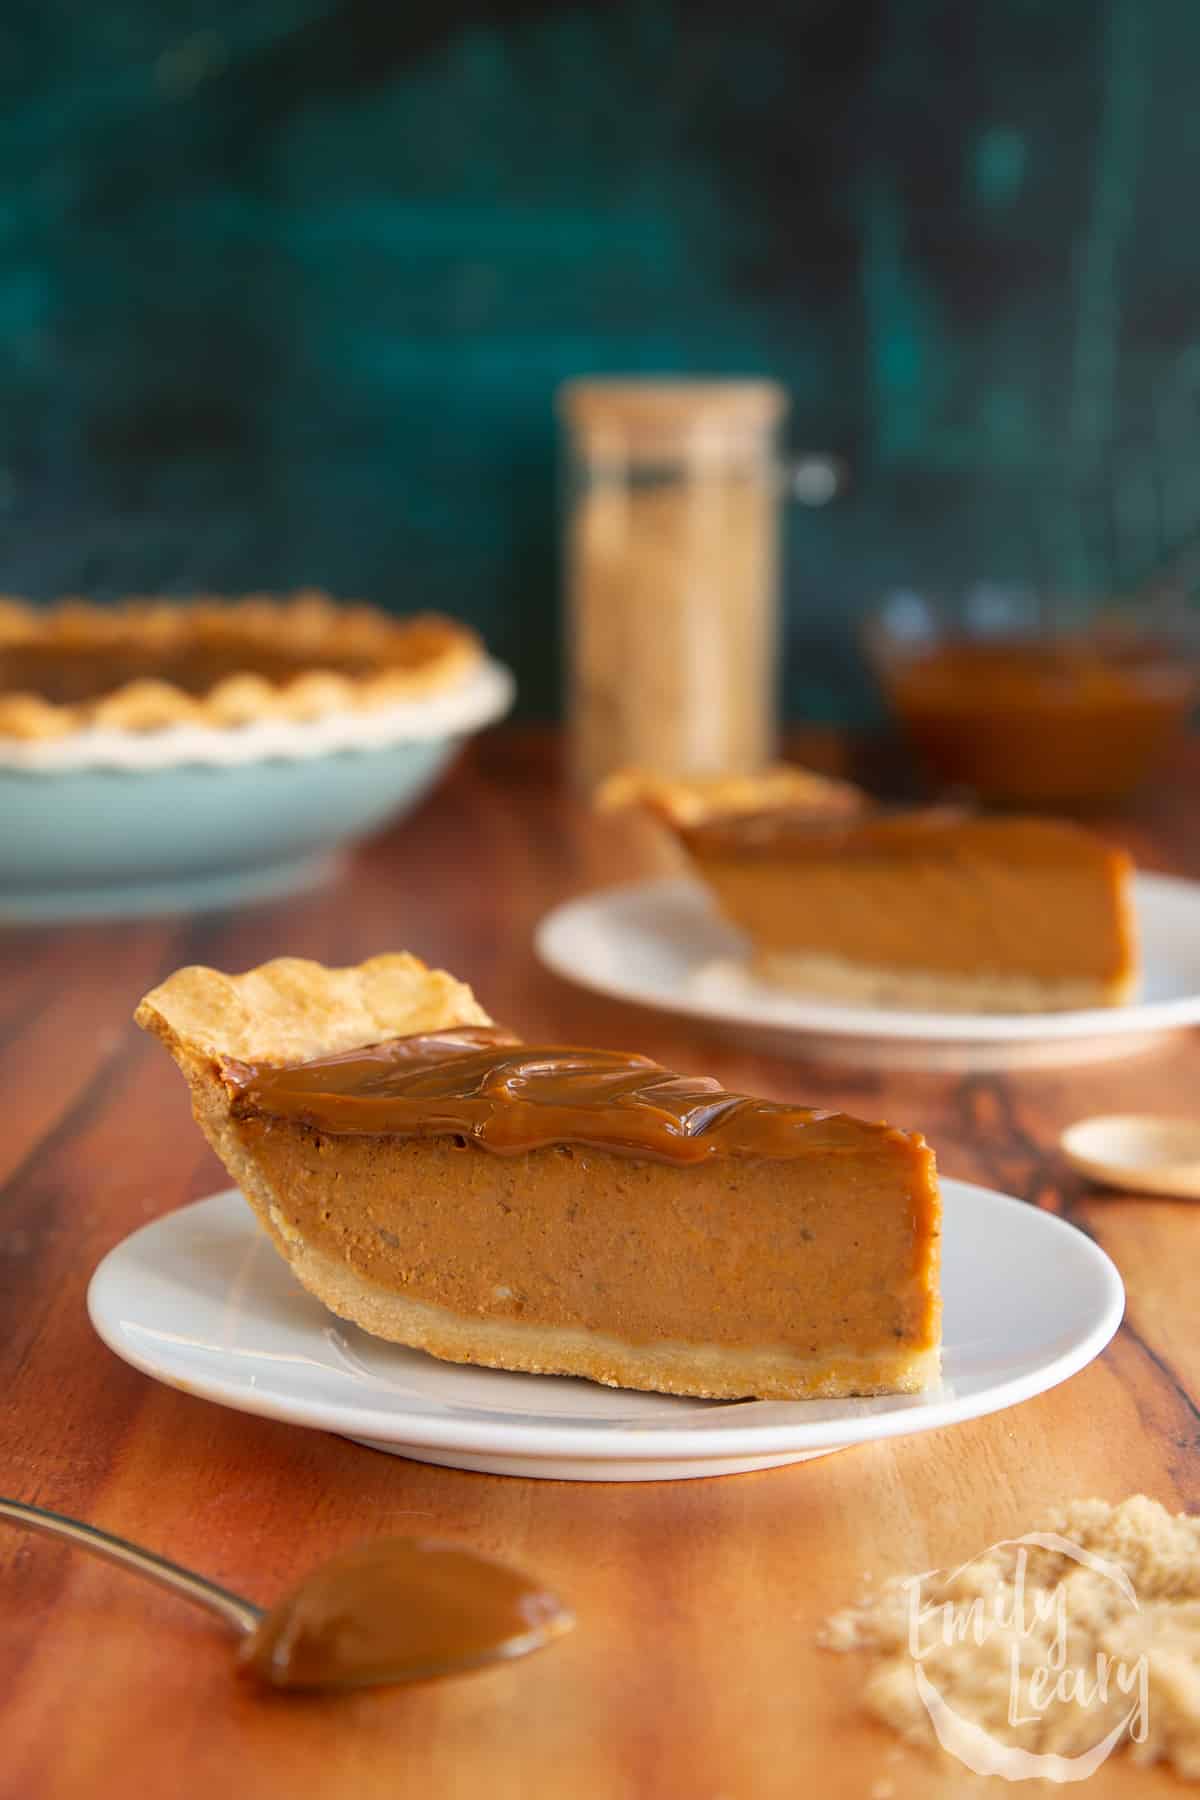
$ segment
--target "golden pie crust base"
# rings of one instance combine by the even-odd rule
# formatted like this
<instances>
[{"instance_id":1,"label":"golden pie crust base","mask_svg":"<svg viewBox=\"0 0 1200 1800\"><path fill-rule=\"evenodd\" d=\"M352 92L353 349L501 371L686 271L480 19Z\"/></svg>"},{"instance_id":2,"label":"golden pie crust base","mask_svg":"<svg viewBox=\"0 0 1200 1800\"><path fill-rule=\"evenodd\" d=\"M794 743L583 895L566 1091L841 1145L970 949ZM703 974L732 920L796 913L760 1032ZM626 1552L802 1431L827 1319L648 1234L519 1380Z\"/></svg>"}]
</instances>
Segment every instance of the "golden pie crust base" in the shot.
<instances>
[{"instance_id":1,"label":"golden pie crust base","mask_svg":"<svg viewBox=\"0 0 1200 1800\"><path fill-rule=\"evenodd\" d=\"M196 1120L300 1282L332 1311L377 1336L451 1360L526 1372L578 1375L609 1385L702 1396L793 1398L919 1390L937 1378L939 1360L938 1207L931 1157L920 1141L881 1129L869 1154L813 1156L802 1167L756 1158L681 1167L586 1147L553 1145L502 1157L446 1137L324 1136L301 1122L236 1114L223 1062L286 1066L402 1036L492 1023L464 984L408 955L392 955L341 971L286 957L236 977L203 968L183 968L142 1000L136 1021L164 1042L188 1081ZM808 1327L802 1278L793 1290L776 1275L784 1235L799 1246L798 1268L823 1240L817 1285L827 1314L830 1286L847 1298L835 1328Z\"/></svg>"},{"instance_id":2,"label":"golden pie crust base","mask_svg":"<svg viewBox=\"0 0 1200 1800\"><path fill-rule=\"evenodd\" d=\"M822 998L864 1007L939 1013L993 1013L1022 1014L1082 1010L1126 1004L1137 998L1140 977L1135 965L1108 976L1052 978L983 971L971 975L852 961L832 954L763 950L753 958L754 971L770 984L804 998Z\"/></svg>"},{"instance_id":3,"label":"golden pie crust base","mask_svg":"<svg viewBox=\"0 0 1200 1800\"><path fill-rule=\"evenodd\" d=\"M465 679L482 660L482 645L472 630L435 613L397 619L369 606L339 604L316 590L281 598L255 596L234 602L203 598L185 602L138 600L108 607L70 599L45 608L0 597L0 736L27 740L60 738L95 726L144 734L184 723L226 729L265 719L303 721L346 710L372 710L443 691ZM34 664L89 672L93 693L67 701L5 672ZM169 672L192 666L200 677L183 684Z\"/></svg>"}]
</instances>

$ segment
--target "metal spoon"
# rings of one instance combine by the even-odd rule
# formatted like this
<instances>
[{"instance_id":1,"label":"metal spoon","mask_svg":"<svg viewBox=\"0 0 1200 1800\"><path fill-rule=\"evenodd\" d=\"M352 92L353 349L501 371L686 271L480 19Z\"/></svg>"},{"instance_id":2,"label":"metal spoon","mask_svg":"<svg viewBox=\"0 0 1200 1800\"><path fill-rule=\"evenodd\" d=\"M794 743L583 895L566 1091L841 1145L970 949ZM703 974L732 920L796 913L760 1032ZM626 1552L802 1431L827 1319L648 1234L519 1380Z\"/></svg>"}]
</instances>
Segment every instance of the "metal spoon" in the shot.
<instances>
[{"instance_id":1,"label":"metal spoon","mask_svg":"<svg viewBox=\"0 0 1200 1800\"><path fill-rule=\"evenodd\" d=\"M1120 1189L1200 1200L1200 1119L1131 1114L1090 1117L1075 1123L1061 1135L1060 1144L1066 1159L1080 1172L1101 1183Z\"/></svg>"},{"instance_id":2,"label":"metal spoon","mask_svg":"<svg viewBox=\"0 0 1200 1800\"><path fill-rule=\"evenodd\" d=\"M533 1652L573 1627L573 1616L552 1593L506 1565L453 1545L426 1539L377 1539L338 1555L318 1567L268 1611L145 1549L68 1517L8 1498L0 1498L0 1517L67 1541L143 1576L210 1610L241 1635L237 1664L272 1687L319 1689L398 1683L457 1673Z\"/></svg>"}]
</instances>

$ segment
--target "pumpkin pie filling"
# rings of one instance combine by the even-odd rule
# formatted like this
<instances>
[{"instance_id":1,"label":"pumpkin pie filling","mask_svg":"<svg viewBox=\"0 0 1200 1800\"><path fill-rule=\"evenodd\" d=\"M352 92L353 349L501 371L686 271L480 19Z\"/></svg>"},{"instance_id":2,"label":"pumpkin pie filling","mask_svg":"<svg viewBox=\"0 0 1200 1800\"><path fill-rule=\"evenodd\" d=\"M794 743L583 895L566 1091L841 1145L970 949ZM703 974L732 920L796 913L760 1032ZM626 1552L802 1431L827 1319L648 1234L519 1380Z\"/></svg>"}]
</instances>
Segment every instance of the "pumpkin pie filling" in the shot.
<instances>
[{"instance_id":1,"label":"pumpkin pie filling","mask_svg":"<svg viewBox=\"0 0 1200 1800\"><path fill-rule=\"evenodd\" d=\"M365 1044L337 1041L329 1054L296 1058L253 1047L254 1030L233 1029L229 1054L222 1049L214 988L215 1041L181 1020L171 982L184 982L186 1013L206 975L229 989L249 979L185 970L143 1001L138 1020L165 1039L189 1078L197 1117L300 1280L337 1312L374 1333L450 1359L695 1395L793 1397L918 1390L937 1376L939 1202L932 1154L918 1135L824 1111L730 1093L710 1079L680 1076L637 1054L525 1045L476 1014ZM313 966L284 959L251 977L311 983Z\"/></svg>"}]
</instances>

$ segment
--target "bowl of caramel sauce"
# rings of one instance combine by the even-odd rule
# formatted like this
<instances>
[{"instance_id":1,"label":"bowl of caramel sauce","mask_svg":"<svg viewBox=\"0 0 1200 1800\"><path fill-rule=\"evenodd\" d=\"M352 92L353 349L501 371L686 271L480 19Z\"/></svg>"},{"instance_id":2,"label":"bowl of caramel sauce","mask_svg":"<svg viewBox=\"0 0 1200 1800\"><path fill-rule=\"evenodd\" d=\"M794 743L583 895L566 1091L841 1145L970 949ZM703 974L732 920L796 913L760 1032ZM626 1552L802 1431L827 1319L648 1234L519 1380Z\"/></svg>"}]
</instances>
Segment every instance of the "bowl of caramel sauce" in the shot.
<instances>
[{"instance_id":1,"label":"bowl of caramel sauce","mask_svg":"<svg viewBox=\"0 0 1200 1800\"><path fill-rule=\"evenodd\" d=\"M965 790L997 805L1086 809L1124 802L1150 781L1186 727L1200 692L1200 665L1192 632L1101 614L1088 626L1062 630L1029 629L977 632L952 624L897 630L884 612L868 626L867 649L887 701L928 778L940 789Z\"/></svg>"}]
</instances>

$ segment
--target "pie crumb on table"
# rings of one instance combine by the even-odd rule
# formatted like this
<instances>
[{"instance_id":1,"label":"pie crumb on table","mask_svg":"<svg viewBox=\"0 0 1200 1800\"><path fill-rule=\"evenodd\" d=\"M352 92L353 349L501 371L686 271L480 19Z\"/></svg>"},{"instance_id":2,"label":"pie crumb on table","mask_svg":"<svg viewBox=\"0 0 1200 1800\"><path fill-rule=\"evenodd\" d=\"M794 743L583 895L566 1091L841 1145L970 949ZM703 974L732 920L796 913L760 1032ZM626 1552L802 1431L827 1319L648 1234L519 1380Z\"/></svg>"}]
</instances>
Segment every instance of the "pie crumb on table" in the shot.
<instances>
[{"instance_id":1,"label":"pie crumb on table","mask_svg":"<svg viewBox=\"0 0 1200 1800\"><path fill-rule=\"evenodd\" d=\"M935 1745L933 1714L942 1705L989 1740L984 1749L1081 1758L1129 1719L1118 1739L1137 1762L1167 1761L1183 1777L1200 1780L1200 1516L1174 1515L1141 1494L1112 1505L1097 1499L1073 1501L1040 1521L1028 1536L996 1544L954 1571L890 1578L876 1593L828 1619L821 1640L827 1650L869 1652L873 1661L862 1693L869 1711L912 1741ZM923 1613L913 1637L915 1607ZM1034 1540L1061 1539L1062 1548Z\"/></svg>"}]
</instances>

